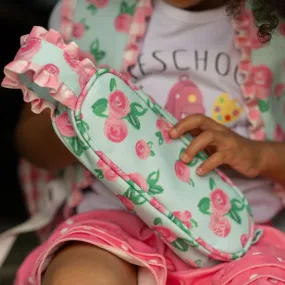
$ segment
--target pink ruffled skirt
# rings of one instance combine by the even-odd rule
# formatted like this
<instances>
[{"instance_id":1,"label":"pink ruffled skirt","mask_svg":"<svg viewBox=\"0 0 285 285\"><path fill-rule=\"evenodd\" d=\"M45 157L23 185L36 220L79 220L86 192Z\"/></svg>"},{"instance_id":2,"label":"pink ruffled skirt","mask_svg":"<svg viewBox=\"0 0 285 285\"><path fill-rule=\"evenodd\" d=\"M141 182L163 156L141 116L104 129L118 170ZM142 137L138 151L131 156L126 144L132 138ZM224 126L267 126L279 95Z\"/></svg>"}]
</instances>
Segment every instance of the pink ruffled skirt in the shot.
<instances>
[{"instance_id":1,"label":"pink ruffled skirt","mask_svg":"<svg viewBox=\"0 0 285 285\"><path fill-rule=\"evenodd\" d=\"M223 263L210 268L198 269L191 268L182 261L160 240L158 236L137 217L129 213L121 211L94 211L74 216L67 220L59 226L48 240L32 252L26 259L20 268L17 274L15 285L40 285L42 276L56 251L68 241L81 241L104 249L131 263L138 265L138 285L241 285L245 284L256 285L267 285L274 284L285 285L285 234L274 228L263 226L259 227L265 232L257 244L253 245L247 254L241 259L228 263Z\"/></svg>"}]
</instances>

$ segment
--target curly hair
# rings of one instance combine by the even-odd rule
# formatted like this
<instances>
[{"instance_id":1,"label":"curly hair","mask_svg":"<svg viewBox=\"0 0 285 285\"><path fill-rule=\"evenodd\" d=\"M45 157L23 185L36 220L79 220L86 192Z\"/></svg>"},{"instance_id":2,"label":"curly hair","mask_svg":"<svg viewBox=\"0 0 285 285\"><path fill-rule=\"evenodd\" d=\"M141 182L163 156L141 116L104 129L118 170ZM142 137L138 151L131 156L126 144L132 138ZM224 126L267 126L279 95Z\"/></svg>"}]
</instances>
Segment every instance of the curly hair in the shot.
<instances>
[{"instance_id":1,"label":"curly hair","mask_svg":"<svg viewBox=\"0 0 285 285\"><path fill-rule=\"evenodd\" d=\"M274 32L279 24L280 18L285 18L285 0L252 0L253 12L256 20L256 24L259 30L259 36L261 41L265 42L270 40ZM228 13L234 16L238 16L241 12L245 2L245 0L230 0L228 6Z\"/></svg>"}]
</instances>

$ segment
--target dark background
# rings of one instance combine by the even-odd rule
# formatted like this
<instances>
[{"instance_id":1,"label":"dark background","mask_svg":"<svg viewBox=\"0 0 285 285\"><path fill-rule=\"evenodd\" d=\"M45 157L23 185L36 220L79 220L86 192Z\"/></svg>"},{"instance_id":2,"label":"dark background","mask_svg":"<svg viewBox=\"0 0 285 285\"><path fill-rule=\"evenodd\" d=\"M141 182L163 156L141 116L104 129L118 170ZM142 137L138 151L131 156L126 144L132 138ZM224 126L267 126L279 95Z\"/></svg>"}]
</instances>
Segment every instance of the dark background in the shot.
<instances>
[{"instance_id":1,"label":"dark background","mask_svg":"<svg viewBox=\"0 0 285 285\"><path fill-rule=\"evenodd\" d=\"M8 229L26 220L28 217L17 175L18 157L14 144L14 132L23 102L20 90L10 90L0 87L1 94L0 123L1 121L0 144L0 189L1 193L0 200L0 232ZM0 78L1 82L4 76L2 71L5 65L12 61L20 45L20 36L27 34L31 31L32 27L36 25L47 27L49 16L53 7L57 0L0 0L0 27L1 45L0 68L1 69ZM17 269L27 254L37 245L38 241L34 233L21 235L18 239L3 267L0 270L0 285L12 285L15 275Z\"/></svg>"},{"instance_id":2,"label":"dark background","mask_svg":"<svg viewBox=\"0 0 285 285\"><path fill-rule=\"evenodd\" d=\"M22 103L22 98L20 90L10 90L0 87L1 93L1 99L0 120L1 124L0 147L0 181L1 185L0 208L0 224L18 222L26 219L27 215L23 201L17 176L17 172L18 156L14 147L13 136L15 127L20 111ZM49 15L54 3L58 0L0 0L0 7L1 45L0 67L1 71L0 79L2 80L4 76L2 71L4 66L12 60L19 48L20 36L29 33L31 29L34 25L47 26Z\"/></svg>"}]
</instances>

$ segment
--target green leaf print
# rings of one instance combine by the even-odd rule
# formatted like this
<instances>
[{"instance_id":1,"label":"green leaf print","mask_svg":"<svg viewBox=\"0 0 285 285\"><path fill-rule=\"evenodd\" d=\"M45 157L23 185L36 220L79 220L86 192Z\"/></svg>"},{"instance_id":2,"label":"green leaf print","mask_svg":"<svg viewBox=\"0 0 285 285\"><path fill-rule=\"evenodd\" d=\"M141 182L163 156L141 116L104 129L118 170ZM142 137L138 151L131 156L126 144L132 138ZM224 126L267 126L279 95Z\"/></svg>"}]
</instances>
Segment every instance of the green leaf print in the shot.
<instances>
[{"instance_id":1,"label":"green leaf print","mask_svg":"<svg viewBox=\"0 0 285 285\"><path fill-rule=\"evenodd\" d=\"M187 243L181 238L176 239L174 242L171 243L171 244L173 247L182 252L187 252L189 247Z\"/></svg>"},{"instance_id":2,"label":"green leaf print","mask_svg":"<svg viewBox=\"0 0 285 285\"><path fill-rule=\"evenodd\" d=\"M80 21L85 27L86 30L89 30L91 28L87 25L86 21L85 17L84 19L83 17Z\"/></svg>"},{"instance_id":3,"label":"green leaf print","mask_svg":"<svg viewBox=\"0 0 285 285\"><path fill-rule=\"evenodd\" d=\"M257 243L259 241L263 234L263 230L261 229L256 229L254 233L252 243L253 245Z\"/></svg>"},{"instance_id":4,"label":"green leaf print","mask_svg":"<svg viewBox=\"0 0 285 285\"><path fill-rule=\"evenodd\" d=\"M259 100L258 103L259 108L262 113L268 112L270 107L270 105L269 101L261 100Z\"/></svg>"},{"instance_id":5,"label":"green leaf print","mask_svg":"<svg viewBox=\"0 0 285 285\"><path fill-rule=\"evenodd\" d=\"M120 14L125 14L134 15L134 12L136 7L136 3L132 5L131 4L130 7L126 1L122 1L120 7Z\"/></svg>"},{"instance_id":6,"label":"green leaf print","mask_svg":"<svg viewBox=\"0 0 285 285\"><path fill-rule=\"evenodd\" d=\"M187 227L187 226L182 223L182 221L181 221L172 214L170 217L170 220L174 222L174 224L178 225L177 226L188 234L190 235L190 231Z\"/></svg>"},{"instance_id":7,"label":"green leaf print","mask_svg":"<svg viewBox=\"0 0 285 285\"><path fill-rule=\"evenodd\" d=\"M148 195L152 196L157 195L158 195L164 192L163 186L162 188L160 185L153 185L152 187L151 185L148 191Z\"/></svg>"},{"instance_id":8,"label":"green leaf print","mask_svg":"<svg viewBox=\"0 0 285 285\"><path fill-rule=\"evenodd\" d=\"M77 127L81 135L84 136L84 135L89 129L89 125L84 121L78 121L77 123Z\"/></svg>"},{"instance_id":9,"label":"green leaf print","mask_svg":"<svg viewBox=\"0 0 285 285\"><path fill-rule=\"evenodd\" d=\"M186 148L182 148L180 151L179 157L181 157L181 156L186 150Z\"/></svg>"},{"instance_id":10,"label":"green leaf print","mask_svg":"<svg viewBox=\"0 0 285 285\"><path fill-rule=\"evenodd\" d=\"M195 156L189 164L187 164L191 167L195 167L198 163L199 161Z\"/></svg>"},{"instance_id":11,"label":"green leaf print","mask_svg":"<svg viewBox=\"0 0 285 285\"><path fill-rule=\"evenodd\" d=\"M84 150L84 148L83 144L80 140L80 139L76 137L71 137L73 138L66 138L67 141L71 148L73 153L77 156L81 156Z\"/></svg>"},{"instance_id":12,"label":"green leaf print","mask_svg":"<svg viewBox=\"0 0 285 285\"><path fill-rule=\"evenodd\" d=\"M106 118L109 117L105 114L104 114L107 109L108 105L108 100L106 98L102 98L98 100L92 105L92 110L94 114L100 117L102 117Z\"/></svg>"},{"instance_id":13,"label":"green leaf print","mask_svg":"<svg viewBox=\"0 0 285 285\"><path fill-rule=\"evenodd\" d=\"M201 152L199 152L196 156L197 158L203 161L204 161L208 158L206 154L207 153Z\"/></svg>"},{"instance_id":14,"label":"green leaf print","mask_svg":"<svg viewBox=\"0 0 285 285\"><path fill-rule=\"evenodd\" d=\"M157 226L158 225L162 225L162 220L160 218L156 218L154 221L154 225Z\"/></svg>"},{"instance_id":15,"label":"green leaf print","mask_svg":"<svg viewBox=\"0 0 285 285\"><path fill-rule=\"evenodd\" d=\"M209 215L212 213L209 211L210 209L211 202L209 198L208 197L204 197L206 198L201 199L198 205L198 207L201 213L202 212L204 214Z\"/></svg>"},{"instance_id":16,"label":"green leaf print","mask_svg":"<svg viewBox=\"0 0 285 285\"><path fill-rule=\"evenodd\" d=\"M150 174L149 175L147 179L147 182L150 187L155 186L159 180L160 175L160 171L159 170L154 172L153 172Z\"/></svg>"},{"instance_id":17,"label":"green leaf print","mask_svg":"<svg viewBox=\"0 0 285 285\"><path fill-rule=\"evenodd\" d=\"M158 137L159 141L158 141L160 146L161 145L162 145L164 141L163 137L161 132L158 131L158 133L157 131L155 135Z\"/></svg>"},{"instance_id":18,"label":"green leaf print","mask_svg":"<svg viewBox=\"0 0 285 285\"><path fill-rule=\"evenodd\" d=\"M199 227L197 226L199 226L197 221L193 219L190 220L193 226L197 228Z\"/></svg>"},{"instance_id":19,"label":"green leaf print","mask_svg":"<svg viewBox=\"0 0 285 285\"><path fill-rule=\"evenodd\" d=\"M150 149L150 156L153 157L155 156L155 152L152 150L153 144L151 141L147 143Z\"/></svg>"},{"instance_id":20,"label":"green leaf print","mask_svg":"<svg viewBox=\"0 0 285 285\"><path fill-rule=\"evenodd\" d=\"M240 215L237 213L239 212L237 212L232 209L228 212L228 213L227 215L233 220L240 225L241 225L242 221Z\"/></svg>"},{"instance_id":21,"label":"green leaf print","mask_svg":"<svg viewBox=\"0 0 285 285\"><path fill-rule=\"evenodd\" d=\"M96 63L97 63L103 59L106 55L106 52L102 50L100 50L100 44L98 39L95 39L91 44L89 49L91 54L92 54L96 61Z\"/></svg>"},{"instance_id":22,"label":"green leaf print","mask_svg":"<svg viewBox=\"0 0 285 285\"><path fill-rule=\"evenodd\" d=\"M130 112L135 116L142 116L147 112L147 108L142 108L144 107L140 104L136 102L134 102L130 104L131 111Z\"/></svg>"},{"instance_id":23,"label":"green leaf print","mask_svg":"<svg viewBox=\"0 0 285 285\"><path fill-rule=\"evenodd\" d=\"M97 7L94 5L93 4L89 4L87 7L87 10L91 12L92 16L93 14L94 16L97 11Z\"/></svg>"},{"instance_id":24,"label":"green leaf print","mask_svg":"<svg viewBox=\"0 0 285 285\"><path fill-rule=\"evenodd\" d=\"M214 190L216 187L215 180L212 178L210 178L209 181L209 185L211 190Z\"/></svg>"},{"instance_id":25,"label":"green leaf print","mask_svg":"<svg viewBox=\"0 0 285 285\"><path fill-rule=\"evenodd\" d=\"M95 174L98 179L104 179L104 175L102 170L98 169L94 169Z\"/></svg>"},{"instance_id":26,"label":"green leaf print","mask_svg":"<svg viewBox=\"0 0 285 285\"><path fill-rule=\"evenodd\" d=\"M140 130L141 125L139 119L130 112L126 117L125 117L128 121L136 130Z\"/></svg>"},{"instance_id":27,"label":"green leaf print","mask_svg":"<svg viewBox=\"0 0 285 285\"><path fill-rule=\"evenodd\" d=\"M130 8L128 10L130 15L134 15L134 14L137 4L136 3L134 4L128 7Z\"/></svg>"},{"instance_id":28,"label":"green leaf print","mask_svg":"<svg viewBox=\"0 0 285 285\"><path fill-rule=\"evenodd\" d=\"M124 1L122 1L120 7L120 14L123 14L128 13L128 4Z\"/></svg>"},{"instance_id":29,"label":"green leaf print","mask_svg":"<svg viewBox=\"0 0 285 285\"><path fill-rule=\"evenodd\" d=\"M124 196L128 198L130 200L136 205L141 205L145 203L146 201L147 203L147 199L142 195L136 191L137 190L130 187L125 193Z\"/></svg>"},{"instance_id":30,"label":"green leaf print","mask_svg":"<svg viewBox=\"0 0 285 285\"><path fill-rule=\"evenodd\" d=\"M115 78L112 78L110 81L110 92L113 92L116 88L117 90L117 86Z\"/></svg>"},{"instance_id":31,"label":"green leaf print","mask_svg":"<svg viewBox=\"0 0 285 285\"><path fill-rule=\"evenodd\" d=\"M197 266L197 267L201 267L202 261L200 260L196 260L195 262Z\"/></svg>"},{"instance_id":32,"label":"green leaf print","mask_svg":"<svg viewBox=\"0 0 285 285\"><path fill-rule=\"evenodd\" d=\"M240 211L242 211L243 210L245 206L244 206L243 202L242 202L239 200L235 198L231 200L232 209L237 212Z\"/></svg>"}]
</instances>

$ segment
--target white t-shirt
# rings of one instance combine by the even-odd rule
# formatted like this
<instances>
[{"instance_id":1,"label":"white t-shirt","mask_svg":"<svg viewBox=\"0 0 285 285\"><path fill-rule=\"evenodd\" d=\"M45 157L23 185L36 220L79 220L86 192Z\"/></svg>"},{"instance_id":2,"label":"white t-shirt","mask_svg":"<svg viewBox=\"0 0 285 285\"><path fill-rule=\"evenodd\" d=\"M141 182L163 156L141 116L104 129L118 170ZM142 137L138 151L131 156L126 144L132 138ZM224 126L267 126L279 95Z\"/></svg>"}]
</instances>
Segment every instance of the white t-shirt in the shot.
<instances>
[{"instance_id":1,"label":"white t-shirt","mask_svg":"<svg viewBox=\"0 0 285 285\"><path fill-rule=\"evenodd\" d=\"M141 52L137 64L130 71L133 78L137 85L143 88L145 92L153 96L158 103L163 106L178 119L194 113L202 113L225 125L241 135L247 137L249 136L249 123L244 106L240 85L242 79L239 75L238 68L241 54L234 46L234 33L232 27L231 20L227 15L224 7L215 10L199 12L191 12L175 8L160 0L156 0L154 6L154 11L150 21L146 35L141 44ZM272 193L272 182L263 178L247 179L231 170L228 175L244 193L252 206L256 221L261 223L269 220L281 209L281 203ZM123 207L100 182L96 181L92 188L92 192L86 194L83 202L77 209L81 212L98 209L122 209ZM58 8L55 8L50 24L54 29L58 29L58 14Z\"/></svg>"}]
</instances>

